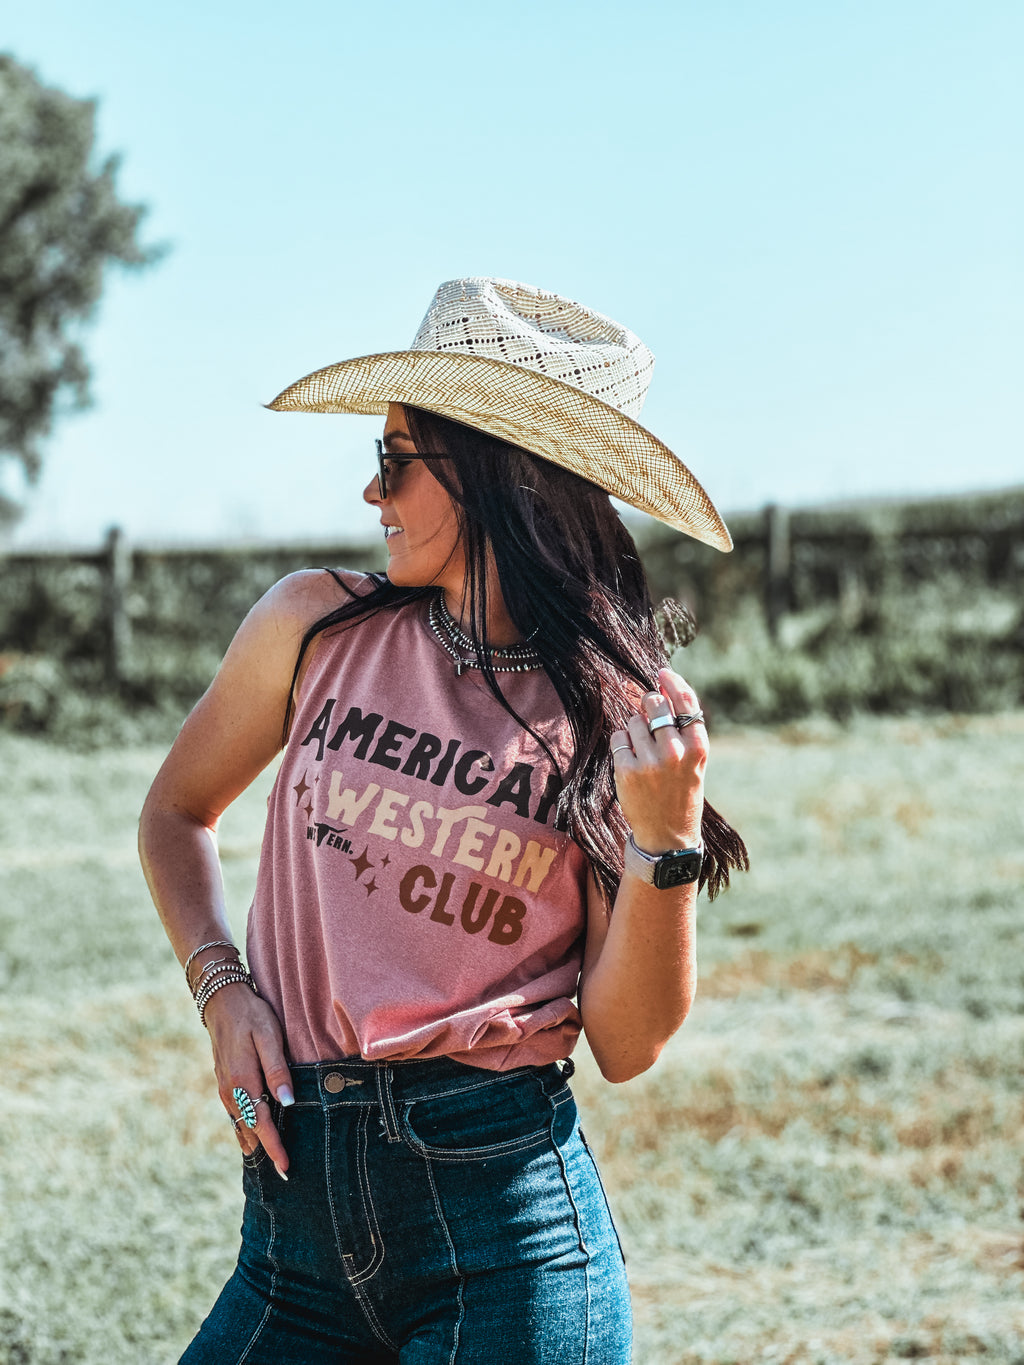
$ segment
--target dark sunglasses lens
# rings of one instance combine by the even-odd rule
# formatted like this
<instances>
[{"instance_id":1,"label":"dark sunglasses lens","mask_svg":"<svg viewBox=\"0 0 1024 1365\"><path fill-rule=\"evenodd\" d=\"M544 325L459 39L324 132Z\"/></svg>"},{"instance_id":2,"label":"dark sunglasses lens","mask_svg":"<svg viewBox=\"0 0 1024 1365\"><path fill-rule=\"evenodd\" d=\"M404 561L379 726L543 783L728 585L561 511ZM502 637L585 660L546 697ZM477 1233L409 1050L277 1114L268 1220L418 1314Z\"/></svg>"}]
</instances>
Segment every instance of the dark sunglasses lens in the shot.
<instances>
[{"instance_id":1,"label":"dark sunglasses lens","mask_svg":"<svg viewBox=\"0 0 1024 1365\"><path fill-rule=\"evenodd\" d=\"M377 478L379 495L381 500L385 500L387 496L387 485L385 467L384 462L385 458L382 441L378 438L376 441L376 446L378 466Z\"/></svg>"}]
</instances>

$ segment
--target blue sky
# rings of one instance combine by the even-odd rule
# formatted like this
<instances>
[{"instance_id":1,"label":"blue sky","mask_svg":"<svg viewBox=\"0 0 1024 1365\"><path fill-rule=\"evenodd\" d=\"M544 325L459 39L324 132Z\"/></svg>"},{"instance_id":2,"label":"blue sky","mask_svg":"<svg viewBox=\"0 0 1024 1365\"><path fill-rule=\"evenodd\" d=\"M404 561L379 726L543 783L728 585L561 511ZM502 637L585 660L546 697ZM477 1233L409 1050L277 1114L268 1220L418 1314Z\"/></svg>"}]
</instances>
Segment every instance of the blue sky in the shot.
<instances>
[{"instance_id":1,"label":"blue sky","mask_svg":"<svg viewBox=\"0 0 1024 1365\"><path fill-rule=\"evenodd\" d=\"M376 419L271 414L260 406L301 374L340 358L408 344L439 281L463 274L497 274L568 294L632 327L658 357L644 421L692 466L724 513L773 501L796 505L849 497L997 488L1024 481L1021 321L1024 310L1024 6L1017 0L632 0L377 3L180 0L168 7L108 0L39 0L3 8L0 46L70 93L99 97L99 150L122 152L121 194L152 206L144 233L172 247L164 262L145 274L113 276L86 344L94 366L95 408L58 424L18 542L94 542L115 521L137 541L376 534L376 517L356 497L370 471Z\"/></svg>"}]
</instances>

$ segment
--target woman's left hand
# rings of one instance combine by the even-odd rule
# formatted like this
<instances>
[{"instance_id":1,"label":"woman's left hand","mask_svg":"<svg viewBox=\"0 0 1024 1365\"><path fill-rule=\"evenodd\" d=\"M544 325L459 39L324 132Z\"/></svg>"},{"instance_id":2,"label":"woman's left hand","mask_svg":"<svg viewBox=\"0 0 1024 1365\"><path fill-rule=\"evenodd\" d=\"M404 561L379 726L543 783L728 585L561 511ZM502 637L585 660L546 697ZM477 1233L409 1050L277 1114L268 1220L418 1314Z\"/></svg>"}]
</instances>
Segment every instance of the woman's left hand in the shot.
<instances>
[{"instance_id":1,"label":"woman's left hand","mask_svg":"<svg viewBox=\"0 0 1024 1365\"><path fill-rule=\"evenodd\" d=\"M663 724L652 733L649 725L659 717L693 716L701 710L696 694L686 681L671 669L662 668L658 675L660 691L646 694L642 700L642 711L629 718L627 730L616 730L611 738L616 788L623 813L632 830L636 845L647 852L658 853L682 847L695 847L700 843L704 775L708 754L708 736L702 719L696 719L680 730L675 724Z\"/></svg>"},{"instance_id":2,"label":"woman's left hand","mask_svg":"<svg viewBox=\"0 0 1024 1365\"><path fill-rule=\"evenodd\" d=\"M587 1039L604 1077L615 1082L628 1080L648 1069L689 1013L696 985L696 882L663 889L641 877L624 875L611 912L594 882L581 983L580 1006ZM617 794L637 847L653 855L700 845L704 776L709 744L697 696L683 678L668 668L658 671L658 691L643 695L638 712L610 737ZM674 720L695 717L679 729Z\"/></svg>"}]
</instances>

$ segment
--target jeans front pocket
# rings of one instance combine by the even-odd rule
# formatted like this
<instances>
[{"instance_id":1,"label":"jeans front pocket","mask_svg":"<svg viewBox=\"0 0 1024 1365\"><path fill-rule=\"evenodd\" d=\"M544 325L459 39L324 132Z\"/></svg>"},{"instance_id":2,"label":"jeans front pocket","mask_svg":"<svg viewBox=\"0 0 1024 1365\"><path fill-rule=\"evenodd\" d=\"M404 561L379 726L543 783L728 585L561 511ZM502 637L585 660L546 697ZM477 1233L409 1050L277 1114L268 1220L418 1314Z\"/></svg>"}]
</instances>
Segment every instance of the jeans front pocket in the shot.
<instances>
[{"instance_id":1,"label":"jeans front pocket","mask_svg":"<svg viewBox=\"0 0 1024 1365\"><path fill-rule=\"evenodd\" d=\"M261 1144L251 1153L242 1153L242 1158L243 1168L250 1170L257 1170L267 1159L267 1153Z\"/></svg>"},{"instance_id":2,"label":"jeans front pocket","mask_svg":"<svg viewBox=\"0 0 1024 1365\"><path fill-rule=\"evenodd\" d=\"M519 1152L546 1142L550 1136L554 1107L539 1076L531 1072L505 1076L441 1097L415 1100L405 1106L401 1124L403 1139L413 1150L439 1160L461 1161L486 1159L506 1153Z\"/></svg>"}]
</instances>

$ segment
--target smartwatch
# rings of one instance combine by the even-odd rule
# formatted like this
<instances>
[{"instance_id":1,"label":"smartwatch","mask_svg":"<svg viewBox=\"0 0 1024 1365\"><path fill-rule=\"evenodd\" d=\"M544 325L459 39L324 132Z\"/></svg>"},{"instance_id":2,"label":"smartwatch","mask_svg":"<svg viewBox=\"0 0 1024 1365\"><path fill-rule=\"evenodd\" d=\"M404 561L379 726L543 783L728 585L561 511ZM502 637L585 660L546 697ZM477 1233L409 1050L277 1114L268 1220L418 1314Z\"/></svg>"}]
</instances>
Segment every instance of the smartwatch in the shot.
<instances>
[{"instance_id":1,"label":"smartwatch","mask_svg":"<svg viewBox=\"0 0 1024 1365\"><path fill-rule=\"evenodd\" d=\"M624 871L660 890L697 882L701 871L704 853L703 843L694 848L668 851L660 854L652 854L639 849L630 833L624 852Z\"/></svg>"}]
</instances>

